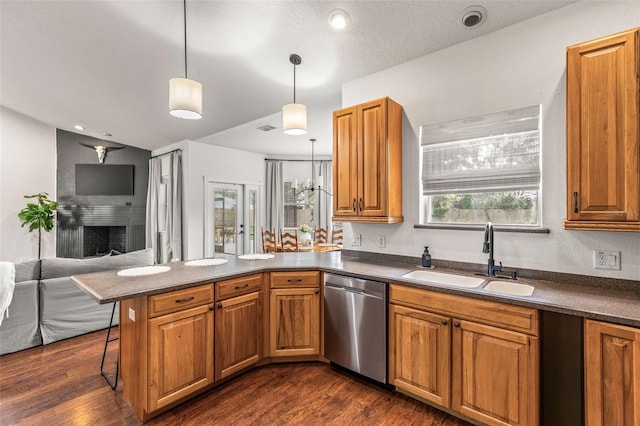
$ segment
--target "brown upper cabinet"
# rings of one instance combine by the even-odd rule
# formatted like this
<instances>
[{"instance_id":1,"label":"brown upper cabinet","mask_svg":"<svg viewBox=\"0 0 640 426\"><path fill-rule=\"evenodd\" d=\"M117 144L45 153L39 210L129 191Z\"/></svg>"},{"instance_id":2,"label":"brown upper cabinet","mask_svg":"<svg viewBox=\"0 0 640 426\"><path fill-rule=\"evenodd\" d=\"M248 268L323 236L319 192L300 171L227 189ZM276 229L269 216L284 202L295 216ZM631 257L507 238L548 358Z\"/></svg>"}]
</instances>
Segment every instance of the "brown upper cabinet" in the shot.
<instances>
[{"instance_id":1,"label":"brown upper cabinet","mask_svg":"<svg viewBox=\"0 0 640 426\"><path fill-rule=\"evenodd\" d=\"M631 30L572 46L567 48L567 217L563 224L566 229L605 230L618 231L640 231L640 162L639 115L640 95L639 91L640 63L639 41L640 27Z\"/></svg>"},{"instance_id":2,"label":"brown upper cabinet","mask_svg":"<svg viewBox=\"0 0 640 426\"><path fill-rule=\"evenodd\" d=\"M383 98L333 112L333 221L385 223L403 222L402 209L402 106L388 98Z\"/></svg>"}]
</instances>

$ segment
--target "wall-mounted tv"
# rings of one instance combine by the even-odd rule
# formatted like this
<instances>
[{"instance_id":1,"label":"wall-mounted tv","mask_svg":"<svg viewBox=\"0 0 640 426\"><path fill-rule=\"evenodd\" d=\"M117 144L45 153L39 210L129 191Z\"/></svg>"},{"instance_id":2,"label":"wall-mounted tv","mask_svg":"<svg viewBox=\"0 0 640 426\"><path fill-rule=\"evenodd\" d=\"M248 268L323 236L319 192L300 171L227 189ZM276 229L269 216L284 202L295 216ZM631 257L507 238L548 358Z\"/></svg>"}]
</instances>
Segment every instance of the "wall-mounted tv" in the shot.
<instances>
[{"instance_id":1,"label":"wall-mounted tv","mask_svg":"<svg viewBox=\"0 0 640 426\"><path fill-rule=\"evenodd\" d=\"M76 195L134 195L134 165L80 164L75 164L75 173Z\"/></svg>"}]
</instances>

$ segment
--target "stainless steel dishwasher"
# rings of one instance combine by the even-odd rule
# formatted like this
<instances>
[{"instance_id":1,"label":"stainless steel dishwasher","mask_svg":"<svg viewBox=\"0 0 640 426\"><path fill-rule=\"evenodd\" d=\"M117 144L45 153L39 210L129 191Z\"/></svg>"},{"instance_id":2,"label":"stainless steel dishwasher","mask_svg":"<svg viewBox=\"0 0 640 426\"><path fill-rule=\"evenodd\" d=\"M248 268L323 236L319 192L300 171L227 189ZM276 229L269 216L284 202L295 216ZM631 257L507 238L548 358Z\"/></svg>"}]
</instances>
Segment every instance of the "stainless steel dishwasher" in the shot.
<instances>
[{"instance_id":1,"label":"stainless steel dishwasher","mask_svg":"<svg viewBox=\"0 0 640 426\"><path fill-rule=\"evenodd\" d=\"M382 383L387 383L387 283L366 280L333 274L324 273L324 311L325 357L333 363Z\"/></svg>"}]
</instances>

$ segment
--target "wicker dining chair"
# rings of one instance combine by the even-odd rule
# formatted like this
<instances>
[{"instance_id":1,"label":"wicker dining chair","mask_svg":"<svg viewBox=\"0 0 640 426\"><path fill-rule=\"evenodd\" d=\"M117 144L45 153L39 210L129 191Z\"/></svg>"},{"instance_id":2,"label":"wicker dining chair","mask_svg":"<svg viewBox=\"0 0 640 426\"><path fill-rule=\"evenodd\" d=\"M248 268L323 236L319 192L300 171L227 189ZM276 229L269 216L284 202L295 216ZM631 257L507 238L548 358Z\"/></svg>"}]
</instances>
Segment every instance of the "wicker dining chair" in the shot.
<instances>
[{"instance_id":1,"label":"wicker dining chair","mask_svg":"<svg viewBox=\"0 0 640 426\"><path fill-rule=\"evenodd\" d=\"M298 240L296 231L290 232L285 232L281 230L280 234L281 238L280 237L281 248L282 252L298 252Z\"/></svg>"},{"instance_id":2,"label":"wicker dining chair","mask_svg":"<svg viewBox=\"0 0 640 426\"><path fill-rule=\"evenodd\" d=\"M275 231L270 231L262 229L262 243L263 253L275 252L277 251L276 246L276 236Z\"/></svg>"},{"instance_id":3,"label":"wicker dining chair","mask_svg":"<svg viewBox=\"0 0 640 426\"><path fill-rule=\"evenodd\" d=\"M326 243L328 239L328 233L327 229L323 228L318 228L314 230L314 232L313 239L314 243Z\"/></svg>"},{"instance_id":4,"label":"wicker dining chair","mask_svg":"<svg viewBox=\"0 0 640 426\"><path fill-rule=\"evenodd\" d=\"M343 244L343 229L341 228L334 228L332 231L332 235L331 242L334 244Z\"/></svg>"}]
</instances>

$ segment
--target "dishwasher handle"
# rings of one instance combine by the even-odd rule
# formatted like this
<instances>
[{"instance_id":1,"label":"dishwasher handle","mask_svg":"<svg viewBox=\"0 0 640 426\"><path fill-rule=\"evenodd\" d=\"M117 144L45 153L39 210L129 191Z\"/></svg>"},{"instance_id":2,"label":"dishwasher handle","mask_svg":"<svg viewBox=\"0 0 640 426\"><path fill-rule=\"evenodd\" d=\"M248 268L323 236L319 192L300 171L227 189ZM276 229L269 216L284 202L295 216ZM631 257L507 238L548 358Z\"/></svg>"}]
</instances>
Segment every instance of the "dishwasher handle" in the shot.
<instances>
[{"instance_id":1,"label":"dishwasher handle","mask_svg":"<svg viewBox=\"0 0 640 426\"><path fill-rule=\"evenodd\" d=\"M364 296L366 297L370 297L381 300L384 300L384 294L378 294L369 292L355 288L333 285L329 283L325 283L326 290L328 289L346 292Z\"/></svg>"}]
</instances>

